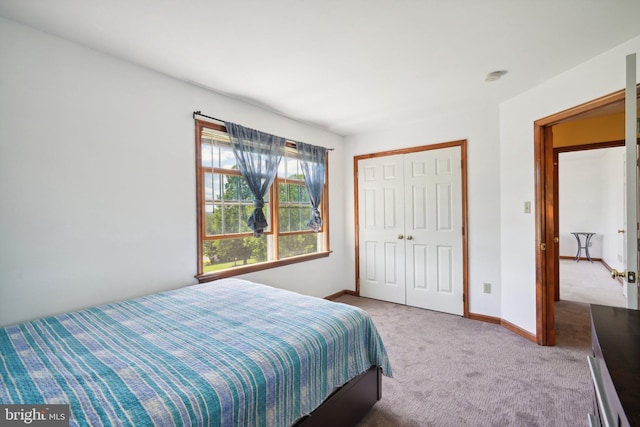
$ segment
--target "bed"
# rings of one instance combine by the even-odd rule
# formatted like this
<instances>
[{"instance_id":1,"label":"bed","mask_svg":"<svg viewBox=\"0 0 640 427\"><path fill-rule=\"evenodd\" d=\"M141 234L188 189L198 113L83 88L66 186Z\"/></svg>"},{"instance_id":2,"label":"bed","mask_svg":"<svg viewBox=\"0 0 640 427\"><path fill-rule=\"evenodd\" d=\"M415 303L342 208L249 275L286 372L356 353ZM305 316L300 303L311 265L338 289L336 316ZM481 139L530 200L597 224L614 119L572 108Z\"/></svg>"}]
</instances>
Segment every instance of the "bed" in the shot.
<instances>
[{"instance_id":1,"label":"bed","mask_svg":"<svg viewBox=\"0 0 640 427\"><path fill-rule=\"evenodd\" d=\"M380 373L391 376L391 368L383 343L370 317L361 309L243 280L231 278L45 318L0 329L0 404L69 404L71 426L124 425L134 426L157 425L277 426L334 424L338 416L344 424L353 424L380 396Z\"/></svg>"}]
</instances>

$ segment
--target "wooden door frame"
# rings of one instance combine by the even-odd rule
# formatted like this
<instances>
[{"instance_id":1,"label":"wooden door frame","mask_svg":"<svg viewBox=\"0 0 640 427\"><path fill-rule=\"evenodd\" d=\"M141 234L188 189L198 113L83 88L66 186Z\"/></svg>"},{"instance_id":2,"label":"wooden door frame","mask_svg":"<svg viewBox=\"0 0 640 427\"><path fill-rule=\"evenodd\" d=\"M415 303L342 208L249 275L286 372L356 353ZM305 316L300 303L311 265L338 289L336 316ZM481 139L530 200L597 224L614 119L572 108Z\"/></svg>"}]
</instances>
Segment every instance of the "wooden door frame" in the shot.
<instances>
[{"instance_id":1,"label":"wooden door frame","mask_svg":"<svg viewBox=\"0 0 640 427\"><path fill-rule=\"evenodd\" d=\"M462 209L462 256L463 260L462 264L463 296L463 317L469 318L468 285L468 228L467 197L467 139L422 146L399 149L354 156L353 170L354 176L354 196L355 262L355 295L360 296L359 242L359 227L358 220L359 216L358 199L358 162L365 159L403 154L454 147L460 147L461 151Z\"/></svg>"},{"instance_id":2,"label":"wooden door frame","mask_svg":"<svg viewBox=\"0 0 640 427\"><path fill-rule=\"evenodd\" d=\"M540 119L534 122L534 158L535 204L536 275L536 342L541 345L555 346L555 332L554 307L556 292L556 282L559 276L559 244L557 232L559 228L558 209L557 174L554 174L554 160L557 162L557 152L554 158L552 126L564 122L580 118L599 109L618 103L624 103L625 93L624 89Z\"/></svg>"}]
</instances>

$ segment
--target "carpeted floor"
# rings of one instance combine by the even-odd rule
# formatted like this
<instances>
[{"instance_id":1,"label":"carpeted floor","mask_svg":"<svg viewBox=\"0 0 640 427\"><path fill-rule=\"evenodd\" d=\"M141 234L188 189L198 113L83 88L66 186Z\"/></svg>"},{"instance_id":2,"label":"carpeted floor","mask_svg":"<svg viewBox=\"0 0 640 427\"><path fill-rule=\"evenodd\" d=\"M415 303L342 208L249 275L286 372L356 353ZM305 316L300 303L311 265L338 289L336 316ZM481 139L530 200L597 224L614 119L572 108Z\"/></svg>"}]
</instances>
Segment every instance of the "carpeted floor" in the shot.
<instances>
[{"instance_id":1,"label":"carpeted floor","mask_svg":"<svg viewBox=\"0 0 640 427\"><path fill-rule=\"evenodd\" d=\"M592 411L592 390L586 357L590 350L589 310L587 304L560 301L556 306L557 347L539 346L499 326L446 314L359 297L343 296L336 301L364 308L371 315L385 343L394 372L394 378L383 377L383 397L360 423L359 427L376 426L578 426L587 424L587 413Z\"/></svg>"},{"instance_id":2,"label":"carpeted floor","mask_svg":"<svg viewBox=\"0 0 640 427\"><path fill-rule=\"evenodd\" d=\"M589 262L585 260L577 261L566 259L561 259L559 264L560 282L560 299L563 300L590 303L620 307L626 307L626 299L623 293L622 283L611 278L609 270L599 261Z\"/></svg>"}]
</instances>

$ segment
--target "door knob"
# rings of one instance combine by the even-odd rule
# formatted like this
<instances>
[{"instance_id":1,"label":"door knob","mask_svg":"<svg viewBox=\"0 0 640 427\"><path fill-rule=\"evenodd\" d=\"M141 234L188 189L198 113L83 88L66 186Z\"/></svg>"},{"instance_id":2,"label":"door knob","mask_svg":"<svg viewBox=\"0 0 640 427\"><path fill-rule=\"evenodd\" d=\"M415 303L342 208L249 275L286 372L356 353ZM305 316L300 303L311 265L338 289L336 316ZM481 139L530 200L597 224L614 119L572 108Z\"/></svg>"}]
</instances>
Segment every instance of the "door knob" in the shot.
<instances>
[{"instance_id":1,"label":"door knob","mask_svg":"<svg viewBox=\"0 0 640 427\"><path fill-rule=\"evenodd\" d=\"M401 234L399 234L398 237L398 239L402 239L405 237Z\"/></svg>"},{"instance_id":2,"label":"door knob","mask_svg":"<svg viewBox=\"0 0 640 427\"><path fill-rule=\"evenodd\" d=\"M616 279L617 278L621 278L625 279L628 283L635 283L636 281L636 273L634 272L620 272L615 269L612 269L611 274L612 278Z\"/></svg>"},{"instance_id":3,"label":"door knob","mask_svg":"<svg viewBox=\"0 0 640 427\"><path fill-rule=\"evenodd\" d=\"M625 233L625 230L623 229L618 229L617 232L621 234Z\"/></svg>"},{"instance_id":4,"label":"door knob","mask_svg":"<svg viewBox=\"0 0 640 427\"><path fill-rule=\"evenodd\" d=\"M612 269L611 274L612 279L621 278L625 279L627 275L628 274L624 271L621 272L616 270L617 269Z\"/></svg>"},{"instance_id":5,"label":"door knob","mask_svg":"<svg viewBox=\"0 0 640 427\"><path fill-rule=\"evenodd\" d=\"M414 238L410 235L408 235L407 238L407 240L411 240Z\"/></svg>"}]
</instances>

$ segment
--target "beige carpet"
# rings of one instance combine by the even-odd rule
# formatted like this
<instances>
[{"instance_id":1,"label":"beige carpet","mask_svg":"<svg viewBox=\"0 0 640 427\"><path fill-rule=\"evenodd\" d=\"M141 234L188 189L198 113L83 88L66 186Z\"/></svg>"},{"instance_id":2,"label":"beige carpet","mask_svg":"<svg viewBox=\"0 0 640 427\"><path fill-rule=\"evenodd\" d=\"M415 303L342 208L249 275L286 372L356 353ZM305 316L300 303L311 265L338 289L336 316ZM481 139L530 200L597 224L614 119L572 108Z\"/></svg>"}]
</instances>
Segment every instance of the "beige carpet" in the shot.
<instances>
[{"instance_id":1,"label":"beige carpet","mask_svg":"<svg viewBox=\"0 0 640 427\"><path fill-rule=\"evenodd\" d=\"M622 292L622 284L617 280L611 278L609 270L599 261L595 261L591 263L585 260L576 263L574 260L560 259L560 300L573 301L620 307L626 307L626 300Z\"/></svg>"},{"instance_id":2,"label":"beige carpet","mask_svg":"<svg viewBox=\"0 0 640 427\"><path fill-rule=\"evenodd\" d=\"M590 350L590 338L588 305L563 301L556 304L558 345L554 347L542 347L512 333L500 326L436 312L364 298L343 296L336 301L361 307L370 313L385 343L394 372L394 378L383 377L383 397L360 423L358 427L375 426L573 426L586 425L588 412L592 410L592 391L586 357Z\"/></svg>"}]
</instances>

